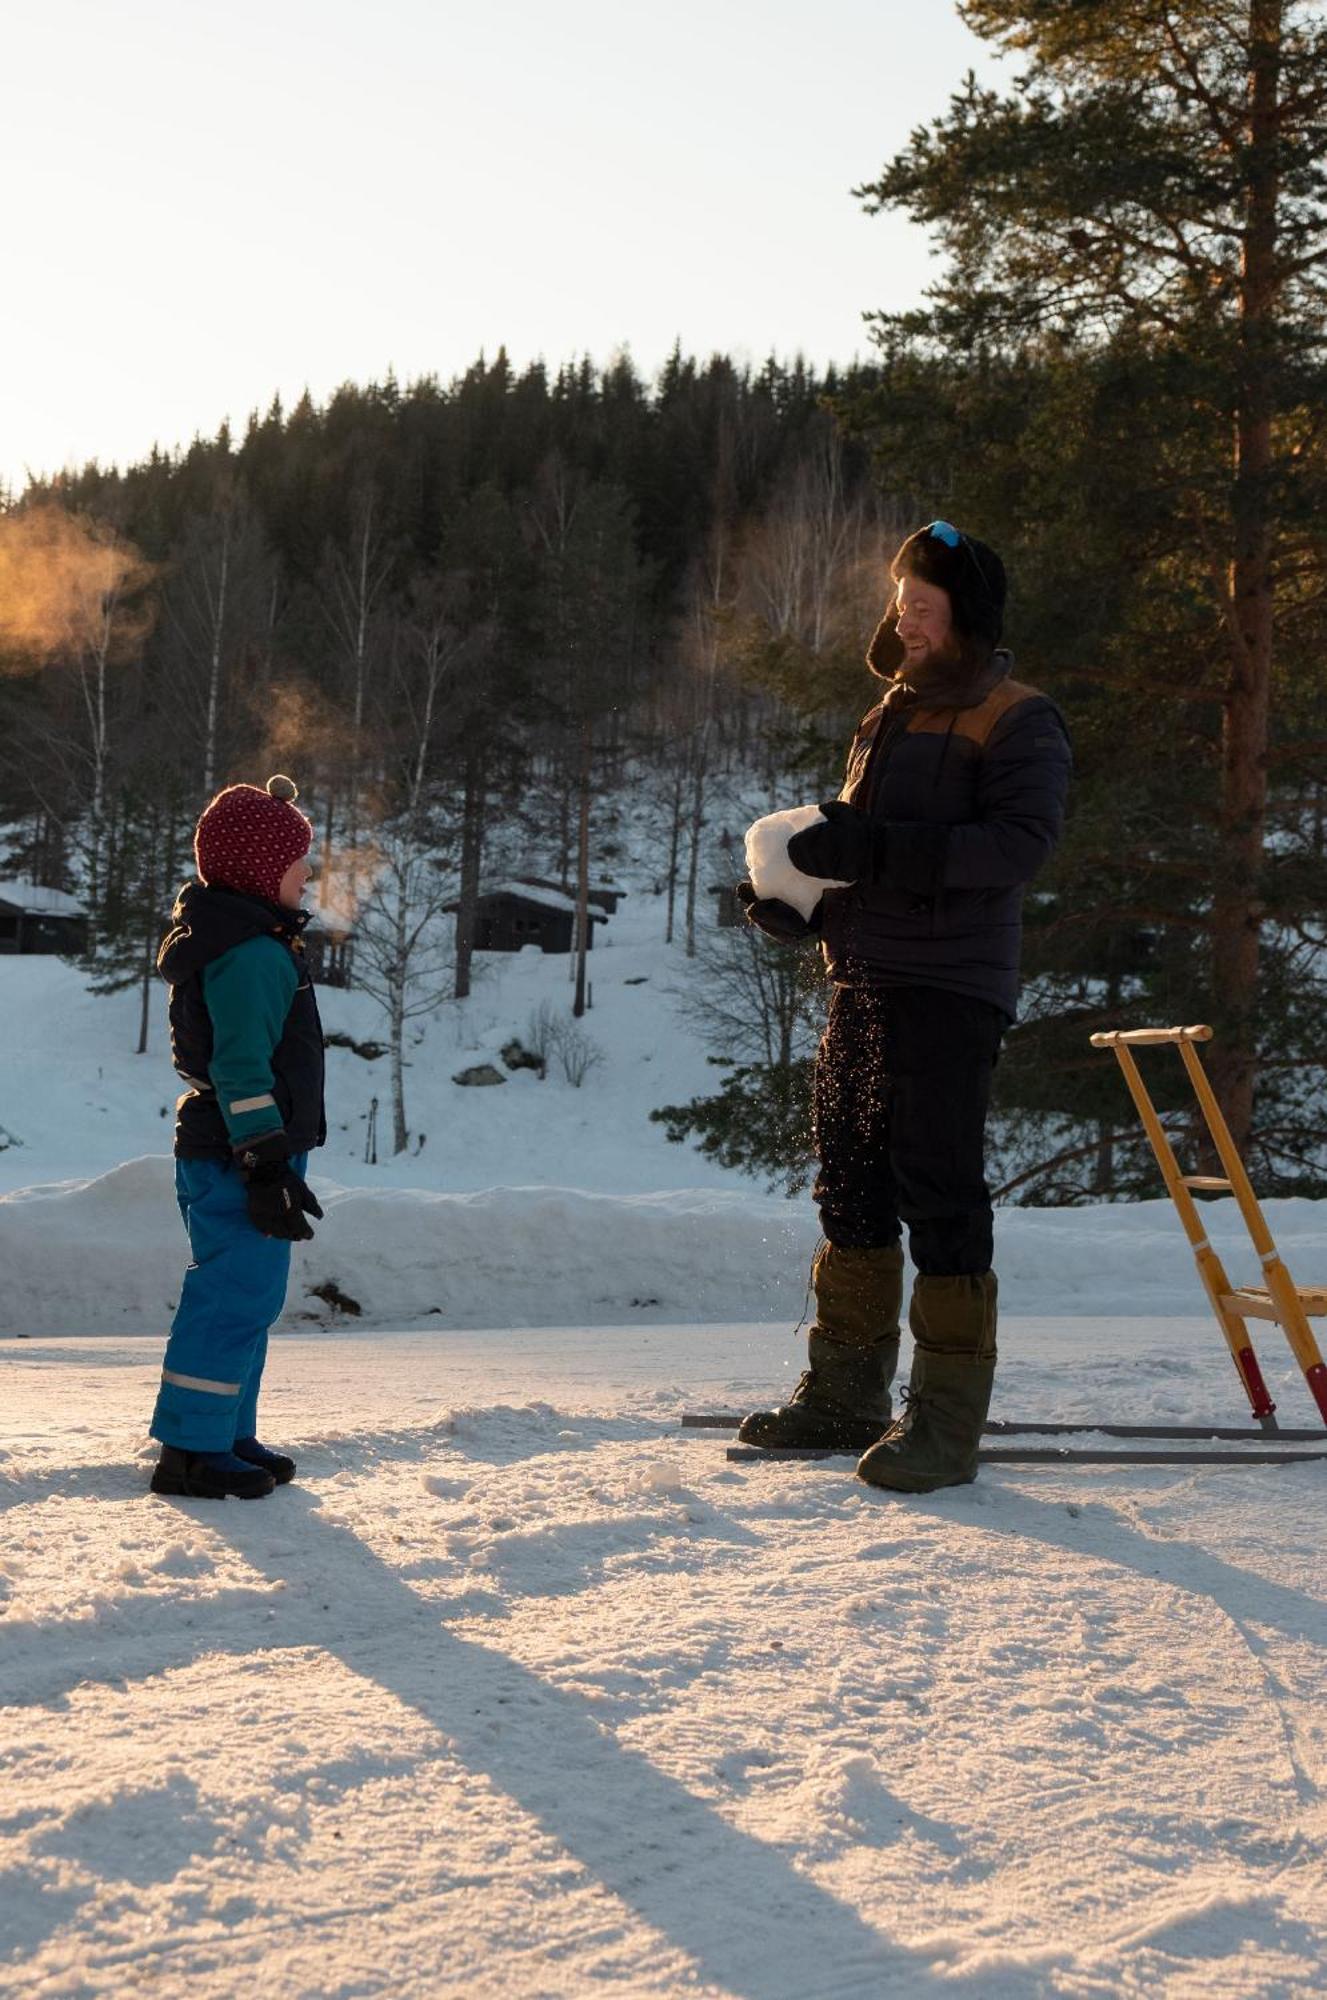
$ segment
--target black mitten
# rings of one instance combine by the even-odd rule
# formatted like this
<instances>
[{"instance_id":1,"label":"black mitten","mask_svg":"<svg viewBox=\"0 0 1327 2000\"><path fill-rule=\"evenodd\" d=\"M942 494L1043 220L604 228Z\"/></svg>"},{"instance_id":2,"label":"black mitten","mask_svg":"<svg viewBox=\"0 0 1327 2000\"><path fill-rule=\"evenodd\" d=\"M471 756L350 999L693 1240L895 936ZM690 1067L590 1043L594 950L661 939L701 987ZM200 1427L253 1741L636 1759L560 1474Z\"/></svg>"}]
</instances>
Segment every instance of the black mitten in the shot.
<instances>
[{"instance_id":1,"label":"black mitten","mask_svg":"<svg viewBox=\"0 0 1327 2000\"><path fill-rule=\"evenodd\" d=\"M851 883L871 873L874 841L871 823L865 814L854 806L835 799L820 806L824 819L793 835L787 846L788 859L793 866L808 876Z\"/></svg>"},{"instance_id":2,"label":"black mitten","mask_svg":"<svg viewBox=\"0 0 1327 2000\"><path fill-rule=\"evenodd\" d=\"M311 1215L321 1220L324 1212L306 1182L289 1163L289 1143L285 1131L276 1131L234 1147L234 1161L245 1183L248 1214L255 1228L268 1237L290 1241L311 1240L314 1233L306 1217Z\"/></svg>"},{"instance_id":3,"label":"black mitten","mask_svg":"<svg viewBox=\"0 0 1327 2000\"><path fill-rule=\"evenodd\" d=\"M749 922L779 943L801 943L819 934L819 904L810 920L806 919L792 906L777 898L758 898L749 879L737 883L736 892Z\"/></svg>"}]
</instances>

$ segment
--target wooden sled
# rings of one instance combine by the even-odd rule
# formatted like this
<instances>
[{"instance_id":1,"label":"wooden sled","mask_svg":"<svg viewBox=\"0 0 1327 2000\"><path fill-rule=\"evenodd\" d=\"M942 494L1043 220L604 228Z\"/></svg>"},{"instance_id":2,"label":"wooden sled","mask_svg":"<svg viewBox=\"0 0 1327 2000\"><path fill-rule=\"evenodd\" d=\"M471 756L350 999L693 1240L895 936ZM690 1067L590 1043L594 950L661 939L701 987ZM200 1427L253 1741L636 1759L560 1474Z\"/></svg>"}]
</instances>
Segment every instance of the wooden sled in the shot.
<instances>
[{"instance_id":1,"label":"wooden sled","mask_svg":"<svg viewBox=\"0 0 1327 2000\"><path fill-rule=\"evenodd\" d=\"M1327 1369L1310 1325L1311 1317L1327 1317L1327 1286L1297 1287L1280 1256L1195 1045L1213 1038L1210 1026L1197 1026L1096 1033L1090 1037L1093 1047L1113 1049L1195 1257L1198 1275L1220 1326L1254 1415L1265 1434L1286 1436L1275 1422L1275 1410L1252 1345L1248 1322L1262 1319L1282 1326L1320 1415L1327 1421ZM1219 1177L1182 1173L1132 1053L1137 1046L1171 1045L1178 1049L1226 1175ZM1233 1287L1207 1235L1194 1193L1233 1193L1262 1268L1264 1285Z\"/></svg>"}]
</instances>

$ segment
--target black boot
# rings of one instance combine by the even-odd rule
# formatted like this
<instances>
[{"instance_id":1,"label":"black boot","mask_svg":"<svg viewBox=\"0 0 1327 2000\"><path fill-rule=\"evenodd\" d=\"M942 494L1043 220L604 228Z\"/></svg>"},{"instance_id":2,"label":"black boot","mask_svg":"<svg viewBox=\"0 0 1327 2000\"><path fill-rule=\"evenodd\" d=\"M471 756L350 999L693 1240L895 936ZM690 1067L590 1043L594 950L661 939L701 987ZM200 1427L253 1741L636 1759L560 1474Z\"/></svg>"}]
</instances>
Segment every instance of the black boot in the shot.
<instances>
[{"instance_id":1,"label":"black boot","mask_svg":"<svg viewBox=\"0 0 1327 2000\"><path fill-rule=\"evenodd\" d=\"M979 1447L990 1400L996 1364L996 1278L990 1272L976 1276L917 1277L910 1318L915 1342L911 1382L905 1391L906 1413L860 1460L856 1475L867 1483L896 1491L927 1492L976 1479Z\"/></svg>"},{"instance_id":2,"label":"black boot","mask_svg":"<svg viewBox=\"0 0 1327 2000\"><path fill-rule=\"evenodd\" d=\"M768 1449L791 1448L858 1450L877 1439L891 1422L892 1408L889 1391L898 1359L903 1256L898 1246L849 1250L826 1244L816 1258L812 1273L817 1312L808 1340L808 1367L786 1405L749 1414L738 1430L739 1441Z\"/></svg>"},{"instance_id":3,"label":"black boot","mask_svg":"<svg viewBox=\"0 0 1327 2000\"><path fill-rule=\"evenodd\" d=\"M190 1452L164 1445L151 1479L151 1491L160 1495L220 1499L230 1496L245 1498L263 1497L272 1492L277 1482L270 1471L244 1463L229 1452Z\"/></svg>"},{"instance_id":4,"label":"black boot","mask_svg":"<svg viewBox=\"0 0 1327 2000\"><path fill-rule=\"evenodd\" d=\"M297 1469L295 1461L287 1455L272 1450L261 1444L256 1437L236 1438L233 1448L234 1456L249 1465L259 1467L271 1474L278 1485L288 1483L294 1479Z\"/></svg>"}]
</instances>

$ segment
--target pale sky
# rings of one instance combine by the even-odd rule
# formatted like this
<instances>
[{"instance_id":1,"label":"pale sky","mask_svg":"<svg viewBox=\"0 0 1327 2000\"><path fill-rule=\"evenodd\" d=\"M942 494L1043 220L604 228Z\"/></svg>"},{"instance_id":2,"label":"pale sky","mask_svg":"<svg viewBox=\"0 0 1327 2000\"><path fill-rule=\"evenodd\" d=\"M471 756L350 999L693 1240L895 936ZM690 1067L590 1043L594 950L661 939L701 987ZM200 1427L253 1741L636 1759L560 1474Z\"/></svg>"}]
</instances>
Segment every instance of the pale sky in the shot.
<instances>
[{"instance_id":1,"label":"pale sky","mask_svg":"<svg viewBox=\"0 0 1327 2000\"><path fill-rule=\"evenodd\" d=\"M445 380L504 342L517 365L629 349L651 374L679 336L685 350L845 361L867 352L862 310L913 301L932 269L926 239L899 217L868 219L849 193L947 102L966 68L991 59L942 0L678 0L647 10L624 0L376 0L36 0L10 3L5 26L0 145L7 156L5 362L0 381L0 481L93 458L122 463L182 442L308 388L320 400L341 381L435 373Z\"/></svg>"}]
</instances>

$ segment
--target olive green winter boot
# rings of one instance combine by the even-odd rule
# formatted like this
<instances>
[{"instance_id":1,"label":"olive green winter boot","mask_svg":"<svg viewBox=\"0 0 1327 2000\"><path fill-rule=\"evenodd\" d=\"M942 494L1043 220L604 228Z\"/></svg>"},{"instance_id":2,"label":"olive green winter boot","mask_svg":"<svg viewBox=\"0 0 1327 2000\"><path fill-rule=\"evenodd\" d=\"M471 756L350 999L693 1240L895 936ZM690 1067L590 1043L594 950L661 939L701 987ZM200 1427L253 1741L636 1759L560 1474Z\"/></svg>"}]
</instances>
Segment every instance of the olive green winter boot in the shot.
<instances>
[{"instance_id":1,"label":"olive green winter boot","mask_svg":"<svg viewBox=\"0 0 1327 2000\"><path fill-rule=\"evenodd\" d=\"M842 1249L826 1243L817 1255L812 1272L817 1314L808 1339L809 1365L785 1406L748 1414L737 1432L740 1441L766 1448L862 1449L890 1426L892 1411L889 1389L897 1366L903 1266L902 1248Z\"/></svg>"},{"instance_id":2,"label":"olive green winter boot","mask_svg":"<svg viewBox=\"0 0 1327 2000\"><path fill-rule=\"evenodd\" d=\"M890 1431L867 1451L857 1466L857 1476L868 1483L897 1491L924 1492L972 1481L976 1477L980 1442L989 1406L997 1358L996 1337L997 1280L993 1271L977 1276L917 1277L909 1317L915 1343L911 1382L903 1392L906 1411Z\"/></svg>"}]
</instances>

